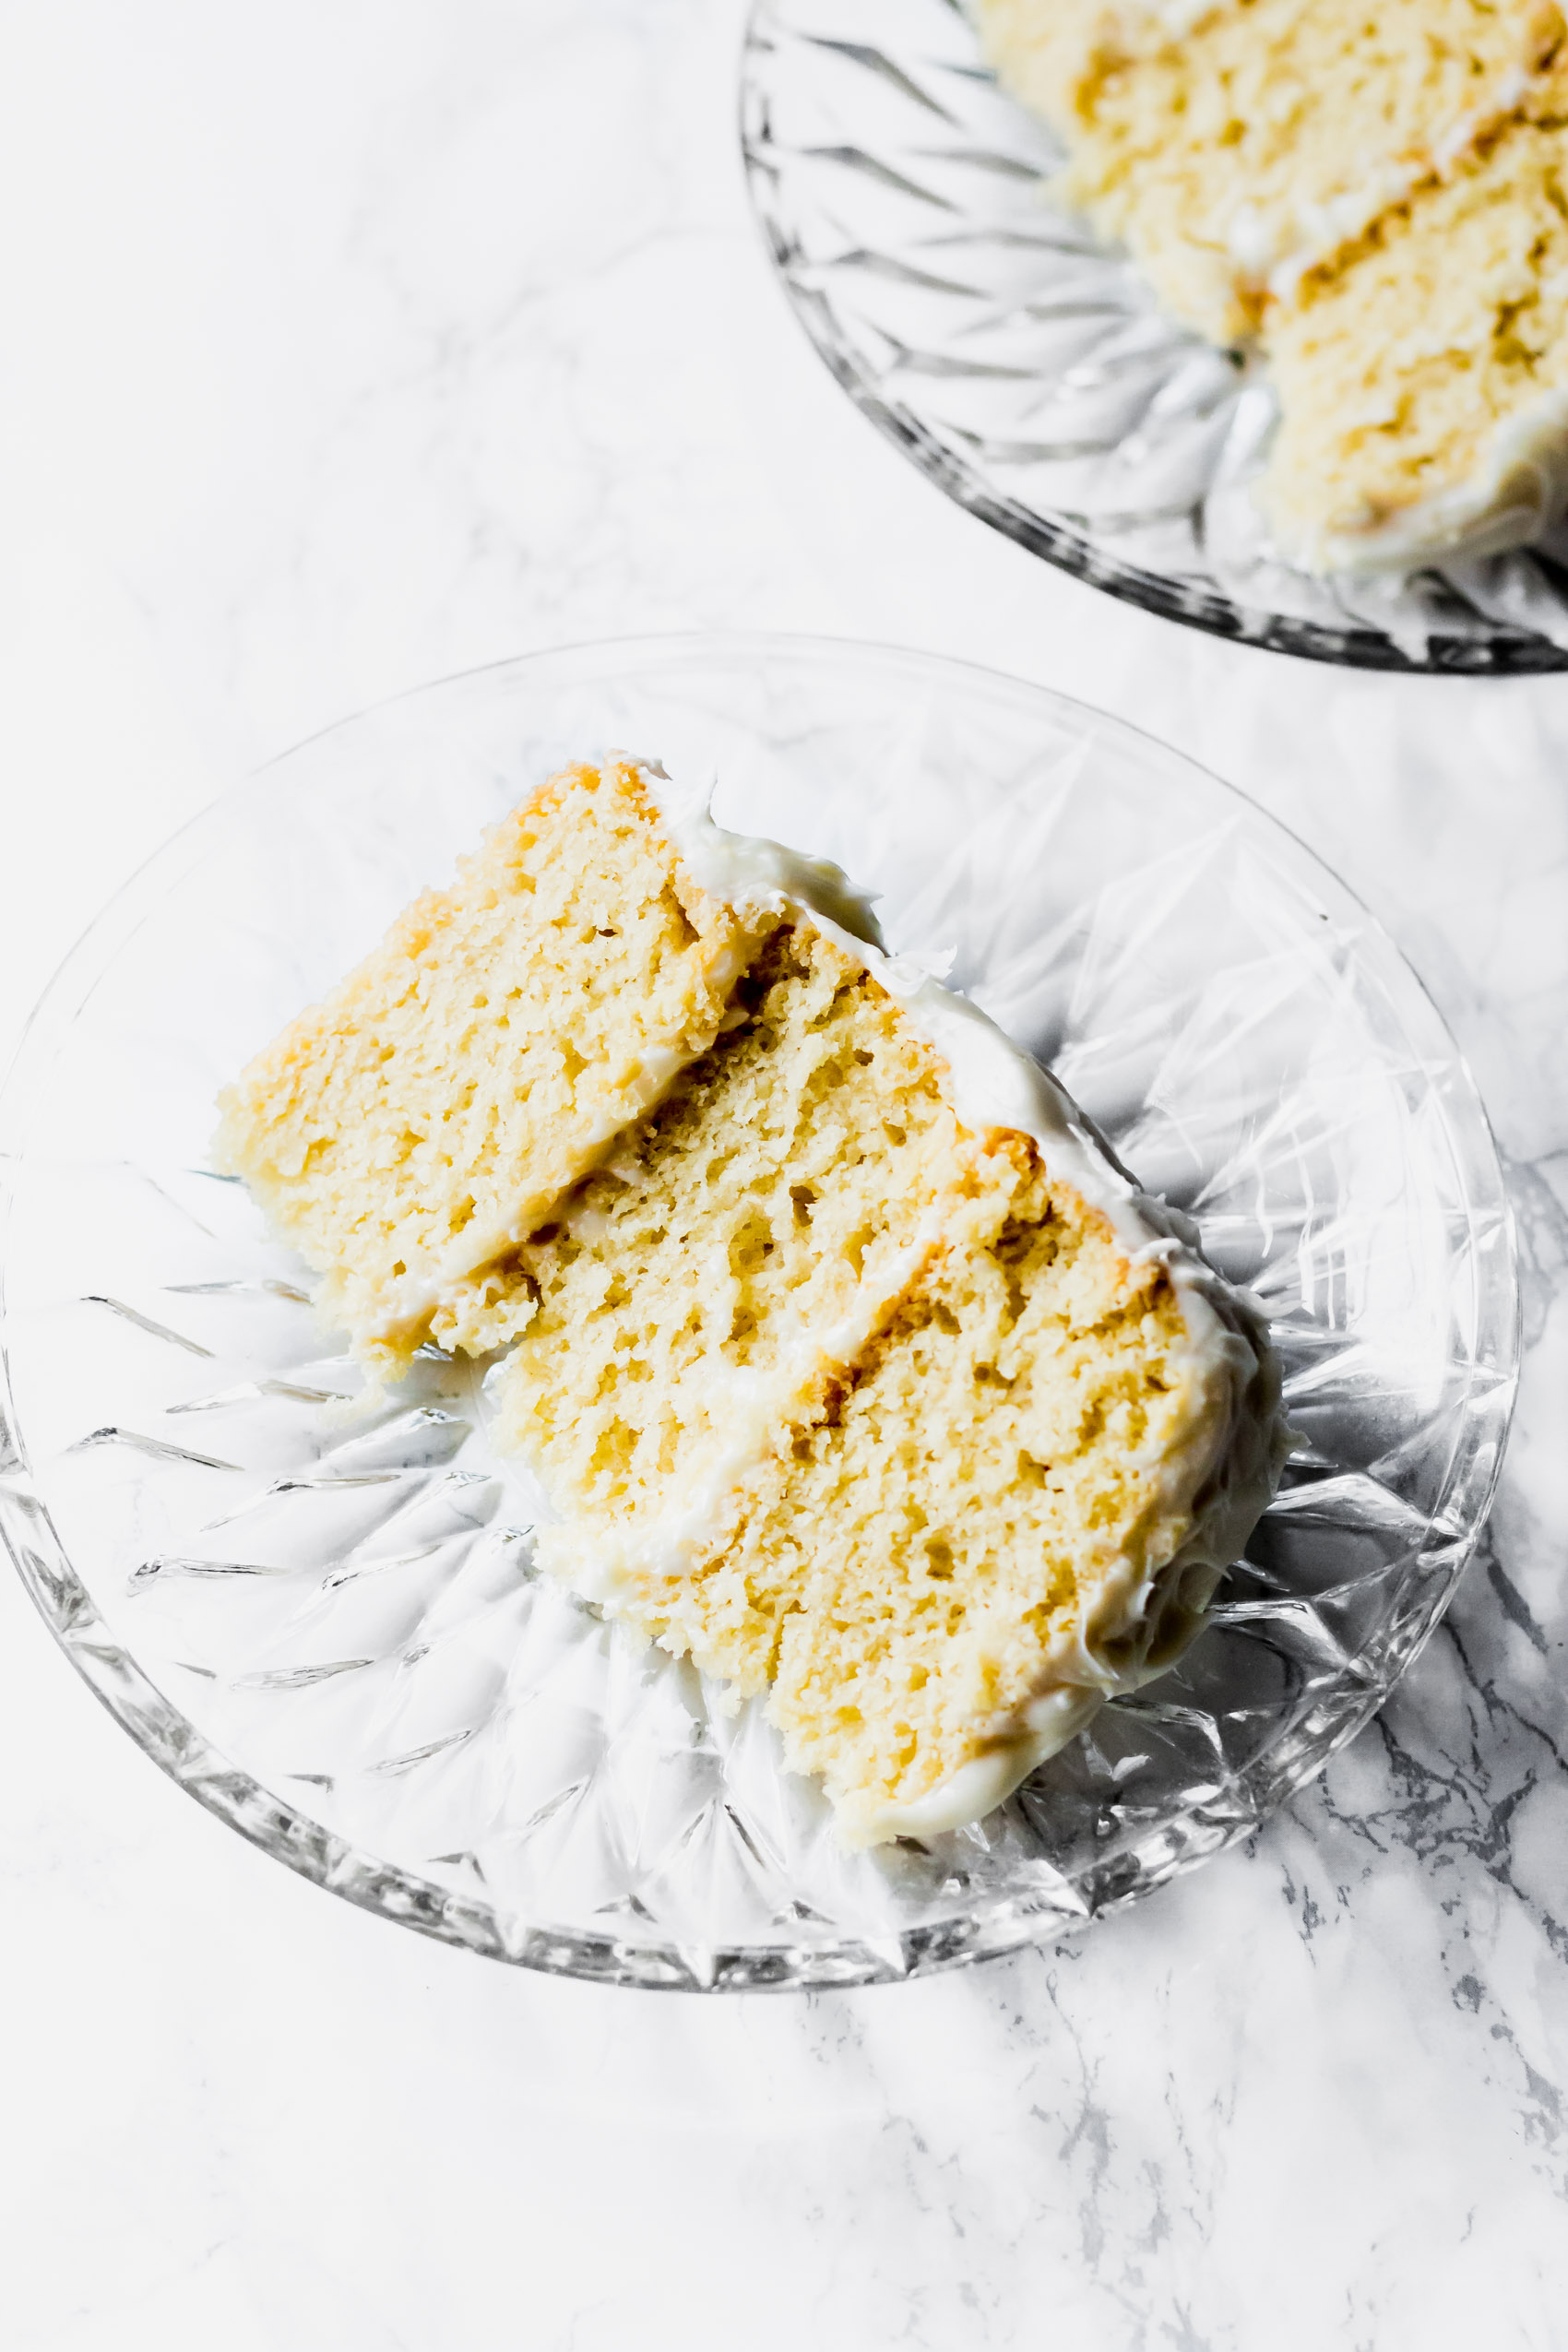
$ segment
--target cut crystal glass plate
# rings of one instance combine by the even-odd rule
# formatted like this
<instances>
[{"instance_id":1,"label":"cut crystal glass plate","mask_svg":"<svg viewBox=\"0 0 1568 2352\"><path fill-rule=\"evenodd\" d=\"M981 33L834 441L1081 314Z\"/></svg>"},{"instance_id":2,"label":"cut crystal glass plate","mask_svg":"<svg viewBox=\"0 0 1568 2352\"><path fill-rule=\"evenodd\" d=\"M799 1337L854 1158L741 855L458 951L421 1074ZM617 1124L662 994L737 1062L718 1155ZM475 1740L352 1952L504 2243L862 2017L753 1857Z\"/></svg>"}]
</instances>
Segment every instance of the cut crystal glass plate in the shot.
<instances>
[{"instance_id":1,"label":"cut crystal glass plate","mask_svg":"<svg viewBox=\"0 0 1568 2352\"><path fill-rule=\"evenodd\" d=\"M216 1813L304 1875L388 1918L512 1962L631 1985L721 1989L886 1980L1063 1934L1247 1835L1365 1721L1431 1632L1478 1537L1513 1395L1515 1297L1509 1222L1485 1118L1440 1020L1384 933L1306 851L1243 799L1133 730L1039 689L926 657L785 639L671 639L540 655L436 686L349 721L231 790L160 852L89 931L37 1013L5 1098L0 1525L40 1608L83 1676L150 1755ZM835 859L877 890L894 947L954 955L953 978L1056 1069L1142 1180L1195 1216L1213 1260L1264 1300L1283 1357L1300 1452L1203 1635L1178 1670L1121 1703L979 1828L853 1857L840 1851L815 1784L785 1774L759 1705L727 1717L689 1666L644 1648L533 1569L529 1488L489 1447L481 1369L428 1352L402 1391L356 1408L359 1374L310 1310L308 1276L207 1158L218 1087L496 817L565 759L617 747L662 757L676 776L718 778L718 817Z\"/></svg>"},{"instance_id":2,"label":"cut crystal glass plate","mask_svg":"<svg viewBox=\"0 0 1568 2352\"><path fill-rule=\"evenodd\" d=\"M1275 556L1250 493L1276 418L1272 393L1255 366L1211 347L1164 317L1130 262L1048 201L1041 183L1063 160L1047 130L1002 93L981 62L974 28L956 0L756 0L742 58L742 137L754 202L778 273L803 326L837 379L875 423L954 499L1036 553L1127 600L1217 634L1317 659L1372 667L1498 673L1568 668L1568 529L1538 549L1422 571L1406 579L1317 581Z\"/></svg>"}]
</instances>

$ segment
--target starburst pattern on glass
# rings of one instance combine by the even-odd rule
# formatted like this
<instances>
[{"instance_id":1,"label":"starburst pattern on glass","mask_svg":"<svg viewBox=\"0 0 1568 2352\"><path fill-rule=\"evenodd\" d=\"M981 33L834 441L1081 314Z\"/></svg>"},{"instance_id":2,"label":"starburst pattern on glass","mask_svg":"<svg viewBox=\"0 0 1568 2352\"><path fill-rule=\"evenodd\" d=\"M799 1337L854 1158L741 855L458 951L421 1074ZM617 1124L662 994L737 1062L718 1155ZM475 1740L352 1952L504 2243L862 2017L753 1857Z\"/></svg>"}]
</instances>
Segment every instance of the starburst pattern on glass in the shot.
<instances>
[{"instance_id":1,"label":"starburst pattern on glass","mask_svg":"<svg viewBox=\"0 0 1568 2352\"><path fill-rule=\"evenodd\" d=\"M89 932L41 1007L7 1095L1 1526L42 1610L81 1672L150 1754L216 1812L303 1873L388 1917L511 1961L635 1985L731 1988L887 1979L1068 1931L1249 1833L1364 1721L1430 1633L1479 1534L1512 1398L1515 1304L1509 1225L1485 1120L1440 1021L1384 934L1310 856L1238 795L1130 730L1042 691L923 657L778 639L671 640L536 657L425 691L335 729L227 795L161 853ZM303 1272L206 1158L217 1087L292 1013L347 968L413 892L563 758L617 745L664 757L675 774L717 774L719 818L833 857L877 888L894 945L954 953L954 979L1054 1065L1142 1179L1198 1217L1210 1255L1267 1301L1303 1449L1188 1660L1099 1722L981 1826L934 1842L842 1855L815 1785L784 1774L759 1707L727 1720L690 1667L642 1649L533 1569L530 1491L489 1448L481 1369L427 1354L402 1392L356 1414L357 1371L313 1320Z\"/></svg>"},{"instance_id":2,"label":"starburst pattern on glass","mask_svg":"<svg viewBox=\"0 0 1568 2352\"><path fill-rule=\"evenodd\" d=\"M1462 562L1399 579L1317 581L1275 556L1249 491L1276 421L1274 396L1255 370L1165 319L1132 265L1046 200L1040 182L1063 160L1049 133L1001 92L981 63L974 30L956 0L756 0L742 64L742 143L755 208L781 279L816 349L863 411L952 497L1028 548L1108 591L1179 621L1279 650L1363 666L1491 673L1568 667L1568 527L1537 551Z\"/></svg>"}]
</instances>

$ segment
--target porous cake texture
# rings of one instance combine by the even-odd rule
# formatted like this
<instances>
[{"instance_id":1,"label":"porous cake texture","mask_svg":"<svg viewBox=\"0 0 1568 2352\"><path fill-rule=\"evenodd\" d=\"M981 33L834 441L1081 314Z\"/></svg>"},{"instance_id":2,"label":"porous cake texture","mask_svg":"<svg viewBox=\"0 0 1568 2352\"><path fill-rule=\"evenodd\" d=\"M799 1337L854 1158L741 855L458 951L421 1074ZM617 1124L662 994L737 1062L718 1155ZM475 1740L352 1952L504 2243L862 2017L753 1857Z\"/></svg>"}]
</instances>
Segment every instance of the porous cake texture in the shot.
<instances>
[{"instance_id":1,"label":"porous cake texture","mask_svg":"<svg viewBox=\"0 0 1568 2352\"><path fill-rule=\"evenodd\" d=\"M1555 0L1387 0L1375 9L1335 0L979 0L986 46L1006 82L1061 132L1070 152L1061 191L1134 255L1168 311L1219 343L1255 340L1273 366L1284 421L1260 494L1286 552L1315 570L1401 568L1454 550L1516 544L1551 520L1564 431L1555 329L1558 222L1546 219L1562 177L1564 20Z\"/></svg>"},{"instance_id":2,"label":"porous cake texture","mask_svg":"<svg viewBox=\"0 0 1568 2352\"><path fill-rule=\"evenodd\" d=\"M1008 81L1070 144L1063 192L1110 234L1128 244L1169 310L1222 343L1252 331L1269 300L1289 299L1305 271L1352 242L1422 182L1439 176L1517 106L1562 39L1562 21L1552 0L1511 6L1477 0L1217 0L1214 6L1139 5L1139 0L982 0L981 17L991 53Z\"/></svg>"},{"instance_id":3,"label":"porous cake texture","mask_svg":"<svg viewBox=\"0 0 1568 2352\"><path fill-rule=\"evenodd\" d=\"M772 1445L786 1424L821 1410L828 1384L857 1354L936 1245L932 1206L954 1191L968 1146L936 1082L933 1053L901 1023L897 1004L829 939L796 921L775 933L741 985L726 1032L675 1086L663 1106L495 1275L539 1301L497 1381L507 1440L549 1468L547 1483L577 1522L544 1540L558 1565L574 1558L584 1575L666 1549L684 1556L680 1528L719 1508L735 1473Z\"/></svg>"},{"instance_id":4,"label":"porous cake texture","mask_svg":"<svg viewBox=\"0 0 1568 2352\"><path fill-rule=\"evenodd\" d=\"M490 1158L493 1249L464 1270L463 1305L434 1310L431 1326L460 1348L507 1348L490 1375L497 1436L539 1479L553 1514L538 1537L542 1564L743 1698L763 1693L792 1769L820 1775L851 1843L932 1833L978 1819L1084 1724L1106 1694L1132 1686L1176 1655L1267 1500L1281 1460L1277 1372L1259 1320L1108 1159L1058 1088L973 1008L881 950L868 909L837 873L678 809L658 772L577 770L521 814L531 909L561 903L545 880L550 860L600 875L588 922L563 918L585 967L598 968L602 935L636 943L655 975L683 956L707 990L683 1060L604 1143L602 1111L577 1129L576 1165L541 1209L537 1157L509 1186ZM331 1197L311 1194L319 1262L331 1259L331 1215L346 1237L390 1232L404 1178L398 1155L369 1152ZM332 1021L273 1050L244 1082L254 1132L270 1134L268 1075L280 1111L291 1100L305 1035L339 1040L355 1000L339 991ZM541 971L525 1034L583 1037L584 974L569 951ZM434 1072L449 1035L434 974L424 990L433 1025L410 1067ZM459 1002L479 985L460 924L450 975ZM473 1075L463 1046L447 1063L446 1094L463 1102ZM465 877L466 887L520 833L503 827ZM388 944L368 1003L389 993ZM388 1346L385 1316L360 1346ZM679 943L659 909L683 909ZM547 807L563 829L529 832Z\"/></svg>"},{"instance_id":5,"label":"porous cake texture","mask_svg":"<svg viewBox=\"0 0 1568 2352\"><path fill-rule=\"evenodd\" d=\"M795 929L768 951L778 976L737 1044L723 1040L648 1124L633 1158L590 1181L557 1227L525 1253L541 1309L496 1376L503 1433L535 1467L565 1518L540 1538L544 1563L744 1695L766 1691L791 1766L821 1775L852 1843L940 1831L981 1814L1087 1721L1103 1697L1168 1663L1184 1643L1265 1497L1272 1378L1253 1323L1182 1295L1158 1248L1131 1256L1109 1220L1046 1171L1032 1138L965 1130L944 1098L937 1068L881 990ZM836 978L837 1018L802 1088L796 1021Z\"/></svg>"},{"instance_id":6,"label":"porous cake texture","mask_svg":"<svg viewBox=\"0 0 1568 2352\"><path fill-rule=\"evenodd\" d=\"M615 763L568 769L493 829L448 889L427 892L398 919L379 946L323 1002L302 1014L221 1098L216 1164L244 1178L282 1235L323 1277L320 1306L369 1363L396 1372L428 1336L483 1351L507 1336L506 1307L488 1292L483 1270L517 1240L716 1036L736 981L774 918L754 923L702 891L674 860L639 770Z\"/></svg>"}]
</instances>

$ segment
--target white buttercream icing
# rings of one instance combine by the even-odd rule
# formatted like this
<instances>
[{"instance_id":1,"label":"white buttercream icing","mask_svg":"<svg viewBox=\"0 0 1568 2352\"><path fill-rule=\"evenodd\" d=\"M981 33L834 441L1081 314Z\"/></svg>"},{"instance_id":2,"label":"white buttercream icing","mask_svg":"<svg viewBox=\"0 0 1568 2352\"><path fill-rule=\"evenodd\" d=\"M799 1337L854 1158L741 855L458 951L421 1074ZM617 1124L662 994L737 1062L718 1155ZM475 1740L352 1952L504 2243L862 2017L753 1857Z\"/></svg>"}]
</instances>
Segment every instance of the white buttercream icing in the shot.
<instances>
[{"instance_id":1,"label":"white buttercream icing","mask_svg":"<svg viewBox=\"0 0 1568 2352\"><path fill-rule=\"evenodd\" d=\"M1291 207L1288 219L1247 196L1216 220L1207 231L1225 252L1241 289L1289 304L1306 274L1358 238L1428 179L1442 179L1474 150L1477 141L1509 118L1540 75L1511 65L1490 92L1413 154L1388 155L1355 184Z\"/></svg>"},{"instance_id":2,"label":"white buttercream icing","mask_svg":"<svg viewBox=\"0 0 1568 2352\"><path fill-rule=\"evenodd\" d=\"M1085 1730L1104 1701L1101 1692L1063 1685L1040 1693L1024 1711L1023 1722L1013 1737L970 1761L922 1797L883 1808L864 1821L868 1842L874 1843L899 1836L926 1840L980 1820L1011 1795L1032 1772Z\"/></svg>"},{"instance_id":3,"label":"white buttercream icing","mask_svg":"<svg viewBox=\"0 0 1568 2352\"><path fill-rule=\"evenodd\" d=\"M1474 559L1532 544L1561 521L1568 506L1568 390L1553 390L1498 426L1477 469L1468 479L1359 528L1274 528L1282 552L1304 569L1317 573L1400 574L1460 554Z\"/></svg>"},{"instance_id":4,"label":"white buttercream icing","mask_svg":"<svg viewBox=\"0 0 1568 2352\"><path fill-rule=\"evenodd\" d=\"M1244 198L1218 225L1218 232L1241 285L1286 304L1292 301L1305 275L1365 233L1382 215L1405 201L1425 179L1446 176L1491 132L1515 112L1539 75L1515 65L1503 74L1490 93L1435 136L1421 152L1384 158L1360 182L1318 200L1297 203L1287 225L1276 216L1272 220L1255 201Z\"/></svg>"},{"instance_id":5,"label":"white buttercream icing","mask_svg":"<svg viewBox=\"0 0 1568 2352\"><path fill-rule=\"evenodd\" d=\"M1306 273L1360 237L1385 212L1408 198L1422 174L1415 167L1389 160L1356 187L1336 192L1323 200L1300 204L1294 214L1296 239L1284 252L1270 253L1262 279L1270 296L1280 303L1291 301Z\"/></svg>"},{"instance_id":6,"label":"white buttercream icing","mask_svg":"<svg viewBox=\"0 0 1568 2352\"><path fill-rule=\"evenodd\" d=\"M1202 22L1218 13L1221 7L1230 4L1230 0L1134 0L1141 14L1155 18L1164 31L1173 40L1182 39L1196 30Z\"/></svg>"},{"instance_id":7,"label":"white buttercream icing","mask_svg":"<svg viewBox=\"0 0 1568 2352\"><path fill-rule=\"evenodd\" d=\"M726 1503L742 1479L767 1456L779 1426L799 1409L802 1396L823 1372L853 1365L943 1241L941 1216L932 1209L876 1280L864 1282L850 1309L834 1324L819 1330L805 1326L767 1372L725 1364L715 1367L710 1384L725 1432L723 1445L707 1458L675 1507L660 1516L641 1518L629 1538L595 1536L590 1542L568 1525L550 1528L541 1535L541 1558L568 1575L584 1597L611 1610L648 1575L674 1580L708 1551L723 1525ZM672 1613L678 1617L678 1595L672 1592Z\"/></svg>"}]
</instances>

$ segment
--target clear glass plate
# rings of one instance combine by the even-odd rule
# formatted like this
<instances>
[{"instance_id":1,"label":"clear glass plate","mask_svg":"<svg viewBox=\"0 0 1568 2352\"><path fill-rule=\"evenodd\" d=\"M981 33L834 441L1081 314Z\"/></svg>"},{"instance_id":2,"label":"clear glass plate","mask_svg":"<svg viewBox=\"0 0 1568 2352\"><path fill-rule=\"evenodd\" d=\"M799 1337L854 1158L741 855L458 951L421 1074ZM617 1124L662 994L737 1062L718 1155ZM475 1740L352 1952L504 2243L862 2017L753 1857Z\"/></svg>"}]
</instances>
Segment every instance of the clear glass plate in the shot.
<instances>
[{"instance_id":1,"label":"clear glass plate","mask_svg":"<svg viewBox=\"0 0 1568 2352\"><path fill-rule=\"evenodd\" d=\"M1214 633L1305 656L1361 666L1498 673L1568 667L1568 529L1541 548L1387 580L1323 583L1273 554L1249 492L1276 418L1271 389L1235 355L1218 351L1164 318L1134 269L1072 217L1049 208L1040 181L1063 160L1048 132L999 91L958 0L756 0L742 59L742 137L754 200L772 255L802 323L836 376L872 420L953 498L1039 555L1130 601Z\"/></svg>"},{"instance_id":2,"label":"clear glass plate","mask_svg":"<svg viewBox=\"0 0 1568 2352\"><path fill-rule=\"evenodd\" d=\"M1062 1934L1247 1835L1369 1717L1440 1617L1484 1518L1512 1399L1516 1305L1509 1221L1484 1115L1442 1023L1383 932L1306 851L1243 799L1131 729L1042 691L928 657L787 639L668 639L543 654L433 687L334 728L229 793L162 850L93 926L36 1014L0 1111L6 1155L0 1521L25 1580L74 1663L146 1751L215 1812L302 1873L391 1918L522 1965L643 1986L742 1988L887 1979ZM784 1774L759 1707L727 1721L689 1667L647 1651L532 1570L527 1490L489 1450L477 1372L431 1353L397 1397L356 1418L357 1373L310 1312L305 1274L207 1158L216 1090L286 1019L346 969L416 890L562 760L617 745L662 756L674 773L717 775L719 818L831 856L877 888L894 944L956 951L955 978L1056 1067L1143 1179L1198 1217L1210 1255L1267 1302L1303 1448L1187 1661L1099 1722L979 1829L849 1859L837 1847L815 1785Z\"/></svg>"}]
</instances>

